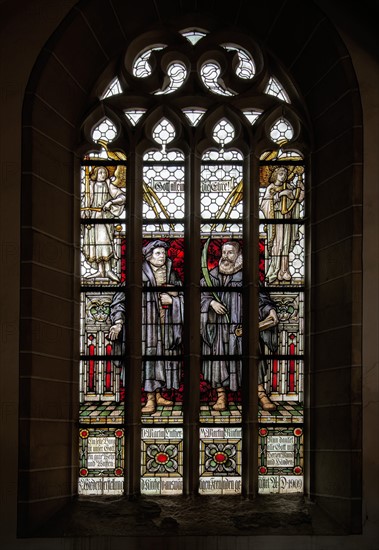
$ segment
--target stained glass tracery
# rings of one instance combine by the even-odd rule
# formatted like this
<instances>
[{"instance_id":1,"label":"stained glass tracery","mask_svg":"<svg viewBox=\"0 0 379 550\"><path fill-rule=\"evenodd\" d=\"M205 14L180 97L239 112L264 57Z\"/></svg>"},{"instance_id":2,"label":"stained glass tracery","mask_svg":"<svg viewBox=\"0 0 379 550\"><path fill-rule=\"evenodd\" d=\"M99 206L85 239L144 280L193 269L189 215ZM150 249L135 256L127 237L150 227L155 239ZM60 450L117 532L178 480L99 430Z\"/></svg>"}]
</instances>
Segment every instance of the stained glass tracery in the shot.
<instances>
[{"instance_id":1,"label":"stained glass tracery","mask_svg":"<svg viewBox=\"0 0 379 550\"><path fill-rule=\"evenodd\" d=\"M235 131L234 128L230 122L224 119L219 122L216 125L213 132L213 139L223 147L234 139L235 135Z\"/></svg>"},{"instance_id":2,"label":"stained glass tracery","mask_svg":"<svg viewBox=\"0 0 379 550\"><path fill-rule=\"evenodd\" d=\"M280 145L286 143L292 139L294 135L293 129L290 123L286 119L282 118L275 122L270 131L270 136L273 142L277 143Z\"/></svg>"},{"instance_id":3,"label":"stained glass tracery","mask_svg":"<svg viewBox=\"0 0 379 550\"><path fill-rule=\"evenodd\" d=\"M187 75L187 70L184 64L179 62L175 62L170 64L167 70L167 73L170 80L168 86L164 88L164 90L155 91L155 95L169 94L174 92L181 87L185 80Z\"/></svg>"},{"instance_id":4,"label":"stained glass tracery","mask_svg":"<svg viewBox=\"0 0 379 550\"><path fill-rule=\"evenodd\" d=\"M183 112L186 116L192 126L196 126L199 122L204 114L206 113L206 109L194 108L192 109L183 109Z\"/></svg>"},{"instance_id":5,"label":"stained glass tracery","mask_svg":"<svg viewBox=\"0 0 379 550\"><path fill-rule=\"evenodd\" d=\"M164 49L167 45L155 45L142 53L138 55L133 65L133 75L139 78L146 78L152 73L152 69L149 60L152 52L157 51Z\"/></svg>"},{"instance_id":6,"label":"stained glass tracery","mask_svg":"<svg viewBox=\"0 0 379 550\"><path fill-rule=\"evenodd\" d=\"M116 127L110 119L104 118L93 130L92 134L92 138L95 143L103 140L109 143L113 141L117 135L117 131Z\"/></svg>"},{"instance_id":7,"label":"stained glass tracery","mask_svg":"<svg viewBox=\"0 0 379 550\"><path fill-rule=\"evenodd\" d=\"M269 81L265 90L265 93L273 96L278 98L279 99L288 103L290 103L291 102L287 93L284 88L280 83L275 77L270 77Z\"/></svg>"},{"instance_id":8,"label":"stained glass tracery","mask_svg":"<svg viewBox=\"0 0 379 550\"><path fill-rule=\"evenodd\" d=\"M200 75L201 73L201 78L204 84L208 90L215 94L225 96L232 96L236 94L227 88L221 78L221 69L218 63L214 61L210 61L202 65Z\"/></svg>"},{"instance_id":9,"label":"stained glass tracery","mask_svg":"<svg viewBox=\"0 0 379 550\"><path fill-rule=\"evenodd\" d=\"M233 51L237 52L239 62L235 70L236 74L239 78L249 80L253 78L255 74L255 65L252 56L245 50L241 48L231 44L223 44L222 46L228 51Z\"/></svg>"},{"instance_id":10,"label":"stained glass tracery","mask_svg":"<svg viewBox=\"0 0 379 550\"><path fill-rule=\"evenodd\" d=\"M205 32L193 30L193 31L182 32L181 34L193 45L196 45L202 38L206 36Z\"/></svg>"},{"instance_id":11,"label":"stained glass tracery","mask_svg":"<svg viewBox=\"0 0 379 550\"><path fill-rule=\"evenodd\" d=\"M104 92L101 99L105 99L114 95L122 94L123 91L119 80L116 76L109 84Z\"/></svg>"},{"instance_id":12,"label":"stained glass tracery","mask_svg":"<svg viewBox=\"0 0 379 550\"><path fill-rule=\"evenodd\" d=\"M264 111L257 109L245 109L242 111L244 115L250 123L252 125L254 124L262 113Z\"/></svg>"},{"instance_id":13,"label":"stained glass tracery","mask_svg":"<svg viewBox=\"0 0 379 550\"><path fill-rule=\"evenodd\" d=\"M128 109L124 110L125 115L129 121L133 124L133 126L137 125L140 120L146 112L146 109Z\"/></svg>"},{"instance_id":14,"label":"stained glass tracery","mask_svg":"<svg viewBox=\"0 0 379 550\"><path fill-rule=\"evenodd\" d=\"M162 149L164 150L167 144L174 140L176 134L175 129L173 125L170 121L164 118L153 128L152 135L153 139L159 144L162 145Z\"/></svg>"}]
</instances>

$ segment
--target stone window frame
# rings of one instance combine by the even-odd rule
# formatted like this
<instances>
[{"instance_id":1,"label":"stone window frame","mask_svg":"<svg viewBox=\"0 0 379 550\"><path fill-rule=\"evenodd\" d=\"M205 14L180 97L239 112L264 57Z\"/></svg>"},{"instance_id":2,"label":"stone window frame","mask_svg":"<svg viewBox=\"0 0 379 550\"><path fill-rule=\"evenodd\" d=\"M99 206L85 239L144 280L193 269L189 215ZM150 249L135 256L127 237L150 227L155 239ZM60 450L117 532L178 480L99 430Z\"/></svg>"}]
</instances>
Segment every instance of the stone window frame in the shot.
<instances>
[{"instance_id":1,"label":"stone window frame","mask_svg":"<svg viewBox=\"0 0 379 550\"><path fill-rule=\"evenodd\" d=\"M129 38L169 17L181 19L183 29L201 19L203 26L238 24L243 32L258 38L287 67L306 100L313 137L311 152L311 218L310 235L311 283L308 293L310 308L309 348L310 352L308 423L311 435L307 451L309 495L351 534L361 532L361 445L361 387L362 365L361 337L362 271L361 261L362 243L362 118L359 94L351 61L335 30L322 13L314 9L302 22L301 33L288 36L285 31L291 23L291 14L279 9L276 18L262 6L254 8L246 1L238 9L222 1L216 17L207 6L201 10L190 3L187 15L176 13L176 7L167 12L164 2L156 2L154 12L149 11L143 1L133 8L135 17L130 18L126 7L117 2L115 9L103 12L83 0L72 10L42 50L30 78L25 97L23 114L22 241L20 372L20 465L19 504L20 528L27 530L36 521L49 516L71 500L75 492L77 394L78 310L75 300L78 295L79 279L71 274L77 272L79 203L78 198L78 129L84 113L97 100L91 93L96 75L124 48ZM106 35L100 31L104 26L111 30Z\"/></svg>"}]
</instances>

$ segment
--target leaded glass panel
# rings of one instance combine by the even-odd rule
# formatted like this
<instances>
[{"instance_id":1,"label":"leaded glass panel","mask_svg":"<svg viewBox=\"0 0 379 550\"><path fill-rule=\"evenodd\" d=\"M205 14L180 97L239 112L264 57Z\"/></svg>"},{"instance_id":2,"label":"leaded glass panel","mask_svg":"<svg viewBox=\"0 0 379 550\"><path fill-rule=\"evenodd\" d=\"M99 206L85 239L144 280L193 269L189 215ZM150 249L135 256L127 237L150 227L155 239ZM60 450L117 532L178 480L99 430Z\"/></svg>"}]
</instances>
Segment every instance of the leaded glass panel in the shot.
<instances>
[{"instance_id":1,"label":"leaded glass panel","mask_svg":"<svg viewBox=\"0 0 379 550\"><path fill-rule=\"evenodd\" d=\"M80 320L80 408L79 412L80 430L80 466L79 493L88 495L97 494L123 494L125 440L124 419L125 384L125 333L114 319L113 304L119 298L125 303L126 257L126 230L125 219L126 197L126 156L120 152L110 152L104 139L101 153L85 155L81 170L81 279ZM100 131L105 120L98 125Z\"/></svg>"},{"instance_id":2,"label":"leaded glass panel","mask_svg":"<svg viewBox=\"0 0 379 550\"><path fill-rule=\"evenodd\" d=\"M80 466L79 473L79 493L83 495L117 495L123 493L124 459L124 431L121 427L113 428L94 428L86 427L80 429L79 434L80 445L79 446L79 462Z\"/></svg>"},{"instance_id":3,"label":"leaded glass panel","mask_svg":"<svg viewBox=\"0 0 379 550\"><path fill-rule=\"evenodd\" d=\"M305 168L298 153L279 151L265 154L260 166L259 215L259 274L261 289L268 293L275 304L276 323L270 338L261 338L264 333L260 331L260 365L264 366L258 389L261 394L259 413L259 492L263 494L303 492L304 352L304 318L305 250L304 228L305 206ZM292 126L284 119L279 119L271 129L271 138L280 144L293 137ZM266 400L264 395L268 395L271 405Z\"/></svg>"},{"instance_id":4,"label":"leaded glass panel","mask_svg":"<svg viewBox=\"0 0 379 550\"><path fill-rule=\"evenodd\" d=\"M181 494L183 491L183 429L179 427L162 428L144 427L141 434L142 453L141 468L141 493L149 495L170 495Z\"/></svg>"},{"instance_id":5,"label":"leaded glass panel","mask_svg":"<svg viewBox=\"0 0 379 550\"><path fill-rule=\"evenodd\" d=\"M131 122L133 126L136 126L145 113L147 109L127 109L125 110L124 111L125 115L130 122Z\"/></svg>"},{"instance_id":6,"label":"leaded glass panel","mask_svg":"<svg viewBox=\"0 0 379 550\"><path fill-rule=\"evenodd\" d=\"M102 99L105 99L114 95L122 94L123 91L119 80L116 76L109 84L105 90L103 94Z\"/></svg>"},{"instance_id":7,"label":"leaded glass panel","mask_svg":"<svg viewBox=\"0 0 379 550\"><path fill-rule=\"evenodd\" d=\"M214 126L213 139L222 146L221 150L211 150L202 155L200 204L202 220L200 231L202 245L200 282L201 288L200 302L201 366L200 395L200 424L212 424L218 426L200 428L200 494L233 494L241 492L241 471L242 429L239 425L242 421L242 397L241 392L242 370L242 341L243 229L241 221L243 214L243 156L236 150L223 151L223 147L234 139L234 128L225 118Z\"/></svg>"},{"instance_id":8,"label":"leaded glass panel","mask_svg":"<svg viewBox=\"0 0 379 550\"><path fill-rule=\"evenodd\" d=\"M304 284L304 228L302 220L304 216L304 199L305 195L304 178L304 167L298 165L292 166L281 165L273 166L264 164L261 168L260 207L260 217L266 220L265 224L260 226L260 233L265 244L265 255L266 259L265 278L268 284Z\"/></svg>"},{"instance_id":9,"label":"leaded glass panel","mask_svg":"<svg viewBox=\"0 0 379 550\"><path fill-rule=\"evenodd\" d=\"M200 470L199 493L205 495L215 495L240 494L242 489L241 477L242 469L242 427L208 427L206 428L200 427Z\"/></svg>"},{"instance_id":10,"label":"leaded glass panel","mask_svg":"<svg viewBox=\"0 0 379 550\"><path fill-rule=\"evenodd\" d=\"M216 220L221 219L242 219L242 155L238 152L226 152L224 155L218 151L209 151L203 158L201 173L201 192L200 196L201 214L203 220L208 218Z\"/></svg>"},{"instance_id":11,"label":"leaded glass panel","mask_svg":"<svg viewBox=\"0 0 379 550\"><path fill-rule=\"evenodd\" d=\"M206 109L194 108L192 109L183 109L183 112L186 116L192 126L196 126L206 112Z\"/></svg>"},{"instance_id":12,"label":"leaded glass panel","mask_svg":"<svg viewBox=\"0 0 379 550\"><path fill-rule=\"evenodd\" d=\"M157 45L150 48L142 53L139 54L134 62L133 67L133 75L138 78L146 78L152 73L152 69L149 60L152 52L157 51L164 49L167 45Z\"/></svg>"},{"instance_id":13,"label":"leaded glass panel","mask_svg":"<svg viewBox=\"0 0 379 550\"><path fill-rule=\"evenodd\" d=\"M176 62L169 65L167 69L167 73L170 80L168 86L163 90L155 91L155 95L169 94L174 92L181 87L185 80L187 75L187 70L184 64L179 62Z\"/></svg>"},{"instance_id":14,"label":"leaded glass panel","mask_svg":"<svg viewBox=\"0 0 379 550\"><path fill-rule=\"evenodd\" d=\"M284 88L276 77L270 77L269 81L265 90L265 93L273 96L278 98L279 99L288 103L290 103L290 100L288 95Z\"/></svg>"},{"instance_id":15,"label":"leaded glass panel","mask_svg":"<svg viewBox=\"0 0 379 550\"><path fill-rule=\"evenodd\" d=\"M179 219L184 217L185 197L184 168L184 159L182 153L178 152L171 152L167 154L156 151L145 156L143 172L143 214L144 218L149 219L165 218Z\"/></svg>"},{"instance_id":16,"label":"leaded glass panel","mask_svg":"<svg viewBox=\"0 0 379 550\"><path fill-rule=\"evenodd\" d=\"M175 239L168 239L158 225L152 237L143 239L143 249L142 282L143 286L142 303L142 423L153 423L182 422L183 386L183 338L184 304L183 286L184 272L184 243L183 236Z\"/></svg>"},{"instance_id":17,"label":"leaded glass panel","mask_svg":"<svg viewBox=\"0 0 379 550\"><path fill-rule=\"evenodd\" d=\"M94 127L92 134L92 138L95 143L103 140L109 143L115 139L117 135L117 131L116 127L112 121L108 118L104 118L98 125Z\"/></svg>"},{"instance_id":18,"label":"leaded glass panel","mask_svg":"<svg viewBox=\"0 0 379 550\"><path fill-rule=\"evenodd\" d=\"M281 145L288 142L293 138L294 132L291 124L285 119L281 118L273 125L270 132L270 136L273 142L277 143Z\"/></svg>"},{"instance_id":19,"label":"leaded glass panel","mask_svg":"<svg viewBox=\"0 0 379 550\"><path fill-rule=\"evenodd\" d=\"M142 372L141 423L152 427L142 428L141 453L141 493L167 495L182 492L183 452L183 427L184 371L183 367L184 281L184 225L176 221L184 218L185 194L184 154L177 150L170 150L166 147L175 136L175 129L169 120L163 119L152 129L152 137L163 148L159 151L151 150L144 155L143 174L143 195L142 258L142 325L141 344Z\"/></svg>"},{"instance_id":20,"label":"leaded glass panel","mask_svg":"<svg viewBox=\"0 0 379 550\"><path fill-rule=\"evenodd\" d=\"M206 88L214 94L224 96L232 96L236 93L227 88L225 84L221 78L221 69L218 63L210 61L202 65L200 75L201 73L201 78Z\"/></svg>"},{"instance_id":21,"label":"leaded glass panel","mask_svg":"<svg viewBox=\"0 0 379 550\"><path fill-rule=\"evenodd\" d=\"M193 45L196 45L202 38L206 36L206 33L201 31L193 30L192 31L188 31L180 33Z\"/></svg>"},{"instance_id":22,"label":"leaded glass panel","mask_svg":"<svg viewBox=\"0 0 379 550\"><path fill-rule=\"evenodd\" d=\"M247 51L235 46L231 44L223 44L222 46L228 51L233 51L237 52L238 58L238 64L235 70L236 73L239 78L249 80L253 78L255 74L255 65L252 57Z\"/></svg>"},{"instance_id":23,"label":"leaded glass panel","mask_svg":"<svg viewBox=\"0 0 379 550\"><path fill-rule=\"evenodd\" d=\"M259 493L263 494L282 493L303 493L303 429L299 426L294 427L262 426L259 430Z\"/></svg>"},{"instance_id":24,"label":"leaded glass panel","mask_svg":"<svg viewBox=\"0 0 379 550\"><path fill-rule=\"evenodd\" d=\"M262 113L263 111L259 109L245 109L242 111L247 120L249 121L251 125L254 125Z\"/></svg>"}]
</instances>

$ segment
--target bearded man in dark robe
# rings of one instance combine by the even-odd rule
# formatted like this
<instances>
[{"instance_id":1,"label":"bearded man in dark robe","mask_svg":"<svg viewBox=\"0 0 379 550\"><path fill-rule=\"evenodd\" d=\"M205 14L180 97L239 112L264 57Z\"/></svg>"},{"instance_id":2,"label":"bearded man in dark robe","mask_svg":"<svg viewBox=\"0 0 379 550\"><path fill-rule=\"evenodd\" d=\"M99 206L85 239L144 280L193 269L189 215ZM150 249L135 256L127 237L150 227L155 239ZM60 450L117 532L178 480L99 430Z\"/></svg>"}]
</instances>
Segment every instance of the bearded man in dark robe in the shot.
<instances>
[{"instance_id":1,"label":"bearded man in dark robe","mask_svg":"<svg viewBox=\"0 0 379 550\"><path fill-rule=\"evenodd\" d=\"M218 266L209 272L210 285L203 278L200 286L212 286L214 291L202 292L201 299L201 326L204 380L210 383L211 387L217 389L217 399L212 408L216 411L226 411L228 402L226 390L237 391L241 386L242 350L242 252L238 241L228 241L223 244ZM275 351L277 344L277 337L275 327L278 322L275 305L268 295L262 291L259 296L259 319L261 327L260 340L261 352L265 343L271 351ZM262 360L259 365L258 382L258 397L263 410L273 410L277 407L270 400L264 388L264 379L267 369L267 363ZM216 287L222 287L221 291L216 291Z\"/></svg>"},{"instance_id":2,"label":"bearded man in dark robe","mask_svg":"<svg viewBox=\"0 0 379 550\"><path fill-rule=\"evenodd\" d=\"M180 371L180 362L177 358L182 352L183 308L183 293L176 289L182 284L179 278L173 269L172 262L167 256L168 242L156 240L149 243L143 248L142 283L144 288L152 290L142 291L142 385L147 394L147 402L142 408L142 413L151 414L155 412L157 405L169 406L174 404L162 396L162 390L179 389ZM119 342L125 322L125 297L123 293L116 293L110 307L110 314L112 325L109 333L112 340ZM155 287L168 287L164 291Z\"/></svg>"}]
</instances>

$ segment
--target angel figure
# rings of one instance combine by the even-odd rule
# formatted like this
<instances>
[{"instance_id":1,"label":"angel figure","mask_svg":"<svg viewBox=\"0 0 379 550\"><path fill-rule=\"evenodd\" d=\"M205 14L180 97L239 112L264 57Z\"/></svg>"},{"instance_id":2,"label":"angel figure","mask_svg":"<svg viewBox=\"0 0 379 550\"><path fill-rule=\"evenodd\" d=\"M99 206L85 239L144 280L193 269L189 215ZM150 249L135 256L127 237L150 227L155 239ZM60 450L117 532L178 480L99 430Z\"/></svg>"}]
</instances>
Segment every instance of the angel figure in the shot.
<instances>
[{"instance_id":1,"label":"angel figure","mask_svg":"<svg viewBox=\"0 0 379 550\"><path fill-rule=\"evenodd\" d=\"M114 238L115 228L113 224L105 223L95 223L91 224L89 220L102 220L120 217L124 211L125 199L125 180L124 175L125 167L120 165L116 169L112 178L107 167L103 166L97 166L86 176L86 204L82 209L84 216L89 222L84 229L83 244L82 248L83 254L87 261L97 271L86 276L89 278L106 278L119 283L119 278L112 268L119 257Z\"/></svg>"},{"instance_id":2,"label":"angel figure","mask_svg":"<svg viewBox=\"0 0 379 550\"><path fill-rule=\"evenodd\" d=\"M282 282L290 282L292 278L289 267L289 255L299 237L299 228L297 224L286 223L285 220L296 219L300 217L300 205L304 198L304 186L300 172L294 171L289 178L289 173L287 168L283 166L275 167L269 179L269 184L262 199L260 208L266 219L282 219L285 223L281 224L267 223L268 249L270 257L268 270L266 276L267 281L270 283L277 281Z\"/></svg>"}]
</instances>

